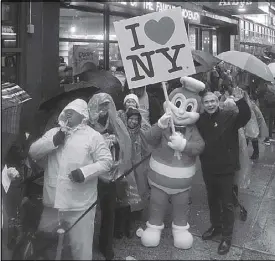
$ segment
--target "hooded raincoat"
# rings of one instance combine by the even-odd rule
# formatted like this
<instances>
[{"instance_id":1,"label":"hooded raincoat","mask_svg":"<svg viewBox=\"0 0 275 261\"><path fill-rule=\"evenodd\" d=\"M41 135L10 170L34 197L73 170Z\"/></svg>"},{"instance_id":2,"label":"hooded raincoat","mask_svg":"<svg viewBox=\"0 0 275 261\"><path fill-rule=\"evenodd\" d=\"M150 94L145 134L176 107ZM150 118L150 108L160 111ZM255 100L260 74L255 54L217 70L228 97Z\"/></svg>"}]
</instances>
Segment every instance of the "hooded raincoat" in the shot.
<instances>
[{"instance_id":1,"label":"hooded raincoat","mask_svg":"<svg viewBox=\"0 0 275 261\"><path fill-rule=\"evenodd\" d=\"M107 141L110 134L115 135L115 139L119 146L119 150L118 163L117 161L118 168L113 177L115 179L123 175L126 170L130 169L131 165L131 140L126 127L122 120L118 117L116 109L114 102L112 98L109 94L105 93L98 93L93 96L90 100L88 104L89 117L91 126L97 131L104 135ZM108 101L108 117L105 126L103 126L99 123L100 107L99 105Z\"/></svg>"},{"instance_id":2,"label":"hooded raincoat","mask_svg":"<svg viewBox=\"0 0 275 261\"><path fill-rule=\"evenodd\" d=\"M45 133L43 137L38 140L31 145L29 153L33 159L39 161L43 160L46 161L44 178L43 199L45 205L51 207L64 211L70 210L79 211L86 210L97 198L97 186L98 176L109 171L112 165L112 159L111 154L101 134L87 125L88 116L87 103L80 99L76 99L64 108L59 117L59 124L64 127L66 121L64 113L67 109L72 109L84 116L82 123L72 129L65 126L66 131L66 135L64 144L57 147L53 145L53 137L60 129L59 127L51 129ZM83 183L75 183L70 180L68 176L75 169L80 169L84 175L85 179Z\"/></svg>"},{"instance_id":3,"label":"hooded raincoat","mask_svg":"<svg viewBox=\"0 0 275 261\"><path fill-rule=\"evenodd\" d=\"M147 160L145 162L132 171L126 178L123 183L123 179L118 185L123 193L121 193L121 197L117 199L118 207L123 207L130 206L131 211L138 211L143 209L145 201L148 197L149 189L149 185L147 179L147 173L149 165ZM126 117L126 123L132 115L139 115L139 122L138 126L132 129L127 125L127 129L129 133L131 139L132 147L132 156L131 161L132 165L136 164L149 154L149 147L144 135L143 131L141 129L141 115L138 109L130 107L127 111Z\"/></svg>"}]
</instances>

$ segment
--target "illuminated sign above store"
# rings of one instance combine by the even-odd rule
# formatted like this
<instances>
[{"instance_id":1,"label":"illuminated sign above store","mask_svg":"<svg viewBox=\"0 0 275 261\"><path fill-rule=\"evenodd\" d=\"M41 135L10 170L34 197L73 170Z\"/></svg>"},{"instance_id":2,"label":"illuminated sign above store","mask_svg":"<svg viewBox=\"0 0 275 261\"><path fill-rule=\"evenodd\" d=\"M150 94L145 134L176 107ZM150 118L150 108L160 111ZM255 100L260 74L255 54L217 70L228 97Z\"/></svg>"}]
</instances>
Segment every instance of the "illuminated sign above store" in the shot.
<instances>
[{"instance_id":1,"label":"illuminated sign above store","mask_svg":"<svg viewBox=\"0 0 275 261\"><path fill-rule=\"evenodd\" d=\"M227 0L222 0L219 2L219 6L237 6L241 8L247 6L252 5L252 1L239 1L233 0L229 1L231 0L225 1Z\"/></svg>"},{"instance_id":2,"label":"illuminated sign above store","mask_svg":"<svg viewBox=\"0 0 275 261\"><path fill-rule=\"evenodd\" d=\"M268 5L268 3L263 1L258 1L244 0L240 1L236 0L218 0L220 1L206 2L201 2L201 4L209 8L214 9L221 11L225 11L230 12L231 15L250 14L262 14L266 13L266 9Z\"/></svg>"},{"instance_id":3,"label":"illuminated sign above store","mask_svg":"<svg viewBox=\"0 0 275 261\"><path fill-rule=\"evenodd\" d=\"M138 8L154 12L159 12L170 9L176 8L177 6L160 2L146 2L126 1L128 2L122 1L117 1L119 2L114 2L112 3L117 4L124 5L129 7ZM184 18L186 20L192 23L195 23L199 24L200 22L200 13L195 11L190 10L183 8L182 9L182 15Z\"/></svg>"}]
</instances>

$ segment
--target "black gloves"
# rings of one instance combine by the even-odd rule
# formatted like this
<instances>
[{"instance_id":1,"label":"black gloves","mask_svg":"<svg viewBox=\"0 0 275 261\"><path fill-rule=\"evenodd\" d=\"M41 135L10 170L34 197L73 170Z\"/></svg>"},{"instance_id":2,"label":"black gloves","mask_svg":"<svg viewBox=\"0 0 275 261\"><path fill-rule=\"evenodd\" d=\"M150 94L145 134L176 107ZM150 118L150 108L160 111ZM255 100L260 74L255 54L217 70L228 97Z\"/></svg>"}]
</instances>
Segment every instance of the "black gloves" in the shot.
<instances>
[{"instance_id":1,"label":"black gloves","mask_svg":"<svg viewBox=\"0 0 275 261\"><path fill-rule=\"evenodd\" d=\"M60 130L53 136L53 142L55 147L56 147L64 143L65 137L65 133Z\"/></svg>"},{"instance_id":2,"label":"black gloves","mask_svg":"<svg viewBox=\"0 0 275 261\"><path fill-rule=\"evenodd\" d=\"M81 170L79 169L75 169L77 170L73 170L69 175L70 180L73 182L81 183L84 182L85 178Z\"/></svg>"}]
</instances>

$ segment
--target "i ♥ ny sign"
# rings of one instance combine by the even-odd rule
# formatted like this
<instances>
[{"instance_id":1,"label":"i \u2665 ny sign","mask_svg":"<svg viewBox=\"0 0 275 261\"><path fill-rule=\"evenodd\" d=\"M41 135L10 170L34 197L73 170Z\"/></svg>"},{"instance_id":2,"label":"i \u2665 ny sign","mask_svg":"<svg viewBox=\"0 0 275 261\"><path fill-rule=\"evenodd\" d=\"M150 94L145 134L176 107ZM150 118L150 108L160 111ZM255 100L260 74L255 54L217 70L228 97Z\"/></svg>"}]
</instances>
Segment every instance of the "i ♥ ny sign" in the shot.
<instances>
[{"instance_id":1,"label":"i \u2665 ny sign","mask_svg":"<svg viewBox=\"0 0 275 261\"><path fill-rule=\"evenodd\" d=\"M191 50L181 12L181 8L179 7L165 11L152 13L116 22L114 24L123 63L129 88L134 88L165 81L184 76L190 75L196 73L192 57Z\"/></svg>"}]
</instances>

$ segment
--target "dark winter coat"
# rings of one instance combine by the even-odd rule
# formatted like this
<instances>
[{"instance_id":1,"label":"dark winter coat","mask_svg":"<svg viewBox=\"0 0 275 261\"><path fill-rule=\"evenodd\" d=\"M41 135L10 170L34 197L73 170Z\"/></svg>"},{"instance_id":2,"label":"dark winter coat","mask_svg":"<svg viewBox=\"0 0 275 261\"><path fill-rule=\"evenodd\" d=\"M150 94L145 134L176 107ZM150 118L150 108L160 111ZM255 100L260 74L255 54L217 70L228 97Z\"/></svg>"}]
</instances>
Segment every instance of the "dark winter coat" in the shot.
<instances>
[{"instance_id":1,"label":"dark winter coat","mask_svg":"<svg viewBox=\"0 0 275 261\"><path fill-rule=\"evenodd\" d=\"M213 114L211 115L206 112L202 113L197 124L198 129L205 142L205 148L203 152L200 156L202 170L204 173L221 174L233 173L240 168L239 159L239 152L238 129L246 125L251 116L251 113L248 105L243 98L235 103L237 104L239 110L239 114L233 111L227 111L219 109Z\"/></svg>"}]
</instances>

